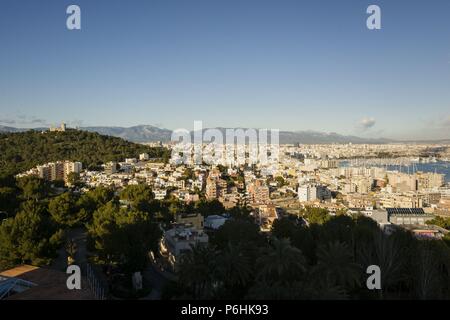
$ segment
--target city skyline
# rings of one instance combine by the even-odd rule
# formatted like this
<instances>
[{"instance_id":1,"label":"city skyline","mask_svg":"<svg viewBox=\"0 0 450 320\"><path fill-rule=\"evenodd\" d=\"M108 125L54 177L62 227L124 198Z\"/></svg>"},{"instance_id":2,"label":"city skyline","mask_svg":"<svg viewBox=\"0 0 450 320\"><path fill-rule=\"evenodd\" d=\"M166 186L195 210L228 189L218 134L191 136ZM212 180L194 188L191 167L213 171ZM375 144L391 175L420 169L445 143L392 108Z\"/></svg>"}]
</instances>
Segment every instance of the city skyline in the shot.
<instances>
[{"instance_id":1,"label":"city skyline","mask_svg":"<svg viewBox=\"0 0 450 320\"><path fill-rule=\"evenodd\" d=\"M371 1L349 1L338 3L330 1L286 1L282 3L271 1L226 2L194 1L195 6L178 1L135 1L125 7L118 1L98 1L94 3L81 0L82 30L68 31L65 24L68 1L50 1L43 3L28 1L4 1L0 16L0 40L4 49L0 51L0 125L28 128L46 126L64 121L73 126L131 126L145 123L168 129L191 128L194 120L202 119L207 127L231 127L274 128L282 130L332 132L369 138L388 138L400 140L425 140L444 139L450 137L450 45L448 39L450 3L436 0L433 6L426 6L425 1L375 1L382 11L382 29L374 31L366 28L366 9Z\"/></svg>"},{"instance_id":2,"label":"city skyline","mask_svg":"<svg viewBox=\"0 0 450 320\"><path fill-rule=\"evenodd\" d=\"M131 0L1 0L0 13L0 305L13 300L97 300L150 302L152 307L144 312L179 317L277 316L278 311L302 313L309 301L397 301L450 300L450 18L449 0ZM279 307L275 302L281 300L292 301ZM45 314L55 313L46 306Z\"/></svg>"}]
</instances>

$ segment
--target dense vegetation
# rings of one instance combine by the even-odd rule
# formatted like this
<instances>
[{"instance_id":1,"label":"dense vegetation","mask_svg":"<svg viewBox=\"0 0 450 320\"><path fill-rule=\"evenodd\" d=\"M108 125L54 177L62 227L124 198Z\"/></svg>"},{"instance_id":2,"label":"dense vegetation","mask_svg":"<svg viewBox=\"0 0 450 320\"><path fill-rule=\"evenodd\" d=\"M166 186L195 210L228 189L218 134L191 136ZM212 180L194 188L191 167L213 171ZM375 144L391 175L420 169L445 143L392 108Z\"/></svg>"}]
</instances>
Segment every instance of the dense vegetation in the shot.
<instances>
[{"instance_id":1,"label":"dense vegetation","mask_svg":"<svg viewBox=\"0 0 450 320\"><path fill-rule=\"evenodd\" d=\"M0 270L2 270L20 264L26 263L36 265L44 265L50 263L51 259L56 257L56 250L62 245L63 235L62 230L57 228L57 226L46 213L46 207L35 200L28 200L22 204L21 211L12 218L7 219L0 224Z\"/></svg>"},{"instance_id":2,"label":"dense vegetation","mask_svg":"<svg viewBox=\"0 0 450 320\"><path fill-rule=\"evenodd\" d=\"M96 221L104 223L106 208L113 201L117 207L118 201L113 190L101 187L82 194L68 190L61 194L51 187L50 183L36 177L27 177L15 180L14 175L27 170L39 164L61 160L81 161L84 167L94 168L107 161L121 161L128 157L136 157L141 153L147 153L153 158L158 157L166 161L170 153L164 148L155 148L128 142L122 139L78 130L69 130L65 132L42 132L31 131L19 133L0 134L0 270L24 263L36 265L48 265L57 255L57 250L63 246L65 241L65 231L78 227L85 228L89 225L90 235L99 243L107 243L113 238L123 239L128 235L138 238L144 250L155 247L155 237L148 237L148 242L142 241L145 235L150 235L151 231L158 235L160 231L155 229L153 219L148 213L150 208L144 202L150 200L151 192L146 188L144 195L139 195L139 190L135 192L136 201L141 200L123 219L112 219L117 216L111 213L109 233L96 234L100 227L96 225ZM115 249L113 257L121 257L114 263L128 267L141 264L145 256L138 258L136 253L132 261L123 261L124 255L139 249L139 246L129 247L119 246ZM94 247L92 252L101 257L105 249ZM133 193L131 189L125 192L124 197Z\"/></svg>"},{"instance_id":3,"label":"dense vegetation","mask_svg":"<svg viewBox=\"0 0 450 320\"><path fill-rule=\"evenodd\" d=\"M438 216L437 215L434 219L427 221L427 224L434 225L450 230L450 218L446 218Z\"/></svg>"},{"instance_id":4,"label":"dense vegetation","mask_svg":"<svg viewBox=\"0 0 450 320\"><path fill-rule=\"evenodd\" d=\"M72 240L66 236L72 228L87 230L87 248L91 262L110 270L114 269L113 288L119 287L115 293L121 292L122 296L130 297L131 288L124 294L123 283L130 283L130 273L144 270L149 262L148 252L157 252L158 242L162 235L160 225L167 225L174 220L176 213L202 211L205 215L221 213L225 211L220 202L203 200L195 204L186 204L172 197L162 201L155 200L151 188L146 185L130 185L121 190L99 187L83 193L76 192L76 188L66 190L62 193L51 187L50 183L36 177L30 176L15 180L14 184L0 190L0 196L2 200L0 216L0 271L24 263L40 266L50 264L57 256L57 251ZM70 252L65 250L71 257L76 249Z\"/></svg>"},{"instance_id":5,"label":"dense vegetation","mask_svg":"<svg viewBox=\"0 0 450 320\"><path fill-rule=\"evenodd\" d=\"M66 230L81 228L87 231L87 248L92 262L102 266L130 282L132 272L144 270L149 264L148 251L157 251L158 241L162 234L161 227L168 227L178 213L200 212L203 216L228 212L232 218L216 232L210 234L210 245L196 247L182 257L177 274L179 282L167 284L163 293L165 299L379 299L450 299L450 234L442 241L419 241L408 232L399 230L390 235L383 233L375 222L368 218L358 216L350 217L340 213L333 217L325 209L307 208L299 212L301 217L288 217L275 221L270 237L262 235L246 207L237 207L227 211L218 200L206 201L202 195L200 201L187 204L169 196L163 201L154 200L151 188L145 185L132 185L121 190L99 187L80 194L75 188L60 193L47 182L36 177L27 177L15 180L11 175L44 162L67 159L78 160L91 167L110 160L117 160L147 152L153 156L165 156L164 151L152 149L113 138L77 131L70 131L63 133L40 133L34 132L0 135L1 159L0 171L4 176L0 181L0 271L19 264L48 265L57 255L57 250L64 246ZM368 290L366 284L367 277L366 268L370 265L378 265L381 269L382 290ZM448 229L450 225L448 219L437 218L431 222Z\"/></svg>"},{"instance_id":6,"label":"dense vegetation","mask_svg":"<svg viewBox=\"0 0 450 320\"><path fill-rule=\"evenodd\" d=\"M69 160L82 162L84 167L93 168L103 163L110 161L122 161L127 157L137 157L138 154L146 152L152 157L163 157L167 160L169 155L166 149L160 148L153 148L143 145L132 143L116 137L106 136L90 132L70 129L64 132L42 132L30 131L18 133L0 133L0 177L16 174L20 172L25 171L37 165L60 160Z\"/></svg>"},{"instance_id":7,"label":"dense vegetation","mask_svg":"<svg viewBox=\"0 0 450 320\"><path fill-rule=\"evenodd\" d=\"M156 221L146 213L132 208L120 208L116 202L110 202L95 212L91 223L88 228L91 242L93 242L93 251L97 253L97 262L106 265L117 265L121 267L123 272L130 273L144 270L148 263L148 253L151 251L156 252L159 240L162 233Z\"/></svg>"},{"instance_id":8,"label":"dense vegetation","mask_svg":"<svg viewBox=\"0 0 450 320\"><path fill-rule=\"evenodd\" d=\"M31 176L18 179L13 187L3 188L8 190L6 194L0 189L0 196L5 200L0 203L0 209L9 211L1 211L0 216L0 270L24 263L36 265L48 265L56 256L56 252L64 243L64 231L74 227L81 227L92 220L94 212L114 198L114 192L110 189L99 187L83 194L76 194L69 191L59 195L54 193L49 183L36 177Z\"/></svg>"},{"instance_id":9,"label":"dense vegetation","mask_svg":"<svg viewBox=\"0 0 450 320\"><path fill-rule=\"evenodd\" d=\"M210 244L205 247L197 247L182 257L178 271L178 282L167 285L162 296L168 299L194 298L199 299L306 299L437 299L450 298L450 236L442 241L418 241L411 233L399 230L390 235L383 233L375 222L366 217L339 215L333 218L324 210L308 208L301 212L303 218L309 220L309 227L304 224L302 218L288 217L275 221L270 237L262 235L247 209L238 207L228 212L232 218L215 233L210 234ZM69 190L56 195L47 183L35 177L20 178L11 189L10 205L17 209L0 224L0 270L22 263L45 265L51 262L65 242L64 232L75 227L85 228L88 233L88 250L94 263L101 265L130 282L132 272L145 270L149 262L147 252L156 250L162 232L158 225L167 225L179 212L201 212L205 215L223 213L225 209L216 201L202 201L186 204L170 197L161 201L155 200L148 185L127 186L118 194L111 189L100 187L81 194ZM381 267L382 290L368 290L366 267L373 264Z\"/></svg>"},{"instance_id":10,"label":"dense vegetation","mask_svg":"<svg viewBox=\"0 0 450 320\"><path fill-rule=\"evenodd\" d=\"M411 233L399 230L390 235L383 233L375 222L368 218L361 216L351 217L342 215L327 219L321 224L313 223L308 227L300 223L295 219L284 218L274 223L271 237L267 239L260 234L257 226L247 219L236 219L228 222L213 235L208 246L198 247L185 255L178 269L179 282L170 283L165 289L164 298L169 299L380 299L450 299L450 241L420 241L413 237ZM381 270L381 290L369 290L366 285L366 281L369 276L366 272L368 265L378 265Z\"/></svg>"}]
</instances>

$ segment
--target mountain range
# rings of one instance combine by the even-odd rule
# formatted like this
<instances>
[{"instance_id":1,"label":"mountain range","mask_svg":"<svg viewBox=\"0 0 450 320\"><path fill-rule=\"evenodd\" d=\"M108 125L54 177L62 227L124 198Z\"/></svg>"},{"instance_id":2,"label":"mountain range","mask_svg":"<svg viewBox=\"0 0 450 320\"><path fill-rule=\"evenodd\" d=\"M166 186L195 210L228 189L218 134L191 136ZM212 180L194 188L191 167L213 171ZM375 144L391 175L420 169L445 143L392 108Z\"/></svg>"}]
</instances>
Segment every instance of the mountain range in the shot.
<instances>
[{"instance_id":1,"label":"mountain range","mask_svg":"<svg viewBox=\"0 0 450 320\"><path fill-rule=\"evenodd\" d=\"M394 140L382 138L375 139L371 138L365 138L354 136L341 135L336 133L329 133L313 131L279 131L279 142L282 144L293 144L297 143L312 144L347 143L354 143L359 144L363 143L376 144L380 144L394 142ZM101 126L81 127L77 129L93 132L96 132L105 135L119 137L132 142L153 142L157 141L168 142L171 138L172 130L157 127L150 125L140 125L129 127ZM19 128L4 126L0 126L0 132L22 132L30 129ZM32 128L38 131L47 130L47 128ZM219 129L225 135L226 128L216 128Z\"/></svg>"}]
</instances>

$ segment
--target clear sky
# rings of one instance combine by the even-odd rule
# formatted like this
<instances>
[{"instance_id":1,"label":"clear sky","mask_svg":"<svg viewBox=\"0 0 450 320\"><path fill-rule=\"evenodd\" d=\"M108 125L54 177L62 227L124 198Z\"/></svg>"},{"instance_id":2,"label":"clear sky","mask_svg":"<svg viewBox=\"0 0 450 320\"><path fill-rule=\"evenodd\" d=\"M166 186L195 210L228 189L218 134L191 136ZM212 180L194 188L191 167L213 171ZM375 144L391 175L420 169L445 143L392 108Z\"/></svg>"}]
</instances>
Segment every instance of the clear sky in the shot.
<instances>
[{"instance_id":1,"label":"clear sky","mask_svg":"<svg viewBox=\"0 0 450 320\"><path fill-rule=\"evenodd\" d=\"M277 128L284 130L313 130L363 136L414 139L450 138L450 0L341 0L121 0L0 0L0 126L33 127L66 121L70 125L105 125L126 126L150 124L171 129L180 128L192 129L194 120L202 120L205 126ZM82 30L69 32L66 27L66 7L74 3L81 7ZM371 4L380 5L382 12L382 30L372 31L366 28L367 8Z\"/></svg>"}]
</instances>

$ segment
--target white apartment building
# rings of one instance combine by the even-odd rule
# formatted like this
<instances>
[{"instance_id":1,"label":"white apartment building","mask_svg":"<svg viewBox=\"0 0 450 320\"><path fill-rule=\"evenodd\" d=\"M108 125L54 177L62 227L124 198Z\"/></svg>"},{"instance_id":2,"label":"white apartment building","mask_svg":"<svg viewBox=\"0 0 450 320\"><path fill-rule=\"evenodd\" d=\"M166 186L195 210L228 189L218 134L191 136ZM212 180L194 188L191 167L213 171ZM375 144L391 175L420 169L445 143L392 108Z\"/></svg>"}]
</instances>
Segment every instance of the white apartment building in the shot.
<instances>
[{"instance_id":1,"label":"white apartment building","mask_svg":"<svg viewBox=\"0 0 450 320\"><path fill-rule=\"evenodd\" d=\"M145 161L149 160L149 156L148 153L143 153L139 155L139 160L141 161Z\"/></svg>"},{"instance_id":2,"label":"white apartment building","mask_svg":"<svg viewBox=\"0 0 450 320\"><path fill-rule=\"evenodd\" d=\"M318 200L324 200L331 199L331 191L327 188L325 186L319 185L303 185L298 188L298 197L300 202L306 202Z\"/></svg>"},{"instance_id":3,"label":"white apartment building","mask_svg":"<svg viewBox=\"0 0 450 320\"><path fill-rule=\"evenodd\" d=\"M58 180L63 181L67 181L68 177L70 173L75 173L79 174L82 170L82 162L76 162L66 161L62 162L57 160L57 162L53 162L42 165L36 167L36 171L39 178L44 179L48 181L56 181Z\"/></svg>"}]
</instances>

